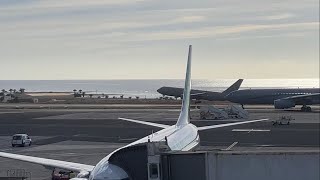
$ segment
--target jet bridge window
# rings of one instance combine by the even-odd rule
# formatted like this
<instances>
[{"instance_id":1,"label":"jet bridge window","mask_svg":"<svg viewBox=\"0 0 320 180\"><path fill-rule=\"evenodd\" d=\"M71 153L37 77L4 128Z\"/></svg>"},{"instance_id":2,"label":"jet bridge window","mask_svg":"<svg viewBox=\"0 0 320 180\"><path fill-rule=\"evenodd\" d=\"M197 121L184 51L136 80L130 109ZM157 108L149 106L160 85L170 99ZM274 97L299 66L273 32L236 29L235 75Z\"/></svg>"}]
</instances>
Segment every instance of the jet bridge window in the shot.
<instances>
[{"instance_id":1,"label":"jet bridge window","mask_svg":"<svg viewBox=\"0 0 320 180\"><path fill-rule=\"evenodd\" d=\"M152 179L158 178L159 176L159 168L158 164L154 163L150 163L152 164L149 164L149 177Z\"/></svg>"}]
</instances>

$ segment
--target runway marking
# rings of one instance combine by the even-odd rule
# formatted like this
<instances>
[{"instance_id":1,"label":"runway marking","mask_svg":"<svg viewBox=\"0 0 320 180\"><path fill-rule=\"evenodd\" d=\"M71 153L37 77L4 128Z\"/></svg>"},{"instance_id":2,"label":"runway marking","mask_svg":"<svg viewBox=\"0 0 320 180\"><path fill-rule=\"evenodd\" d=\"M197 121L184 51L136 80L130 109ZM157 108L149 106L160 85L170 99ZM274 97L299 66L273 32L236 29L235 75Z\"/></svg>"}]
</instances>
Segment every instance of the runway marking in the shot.
<instances>
[{"instance_id":1,"label":"runway marking","mask_svg":"<svg viewBox=\"0 0 320 180\"><path fill-rule=\"evenodd\" d=\"M182 110L180 109L170 109L167 111L172 112L180 112ZM198 109L190 109L190 111L198 111Z\"/></svg>"},{"instance_id":2,"label":"runway marking","mask_svg":"<svg viewBox=\"0 0 320 180\"><path fill-rule=\"evenodd\" d=\"M25 112L0 112L0 114L12 114L23 113Z\"/></svg>"},{"instance_id":3,"label":"runway marking","mask_svg":"<svg viewBox=\"0 0 320 180\"><path fill-rule=\"evenodd\" d=\"M138 138L127 138L121 139L120 137L119 141L131 141L138 140Z\"/></svg>"},{"instance_id":4,"label":"runway marking","mask_svg":"<svg viewBox=\"0 0 320 180\"><path fill-rule=\"evenodd\" d=\"M53 153L55 154L49 153L51 154L47 154L54 157L64 157L68 156L69 157L84 156L94 156L101 155L105 155L105 153L64 153L58 154L60 153Z\"/></svg>"},{"instance_id":5,"label":"runway marking","mask_svg":"<svg viewBox=\"0 0 320 180\"><path fill-rule=\"evenodd\" d=\"M230 146L225 149L223 149L227 151L231 150L234 146L238 144L238 142L234 142L234 143L230 145Z\"/></svg>"},{"instance_id":6,"label":"runway marking","mask_svg":"<svg viewBox=\"0 0 320 180\"><path fill-rule=\"evenodd\" d=\"M194 119L194 121L199 122L240 122L245 120L236 120L232 119L218 120L200 120Z\"/></svg>"},{"instance_id":7,"label":"runway marking","mask_svg":"<svg viewBox=\"0 0 320 180\"><path fill-rule=\"evenodd\" d=\"M236 132L249 132L247 133L254 132L270 132L270 130L266 129L234 129L231 131Z\"/></svg>"},{"instance_id":8,"label":"runway marking","mask_svg":"<svg viewBox=\"0 0 320 180\"><path fill-rule=\"evenodd\" d=\"M276 145L258 145L257 144L258 148L267 147L274 147Z\"/></svg>"},{"instance_id":9,"label":"runway marking","mask_svg":"<svg viewBox=\"0 0 320 180\"><path fill-rule=\"evenodd\" d=\"M1 151L5 152L6 151L13 150L11 148L9 149L1 149Z\"/></svg>"},{"instance_id":10,"label":"runway marking","mask_svg":"<svg viewBox=\"0 0 320 180\"><path fill-rule=\"evenodd\" d=\"M101 117L86 117L70 116L60 115L58 116L50 116L46 117L32 118L34 119L38 119L42 120L40 119L48 120L52 119L71 120L86 119L93 120L91 119L95 120L93 119L100 120L104 120L113 119L115 118Z\"/></svg>"}]
</instances>

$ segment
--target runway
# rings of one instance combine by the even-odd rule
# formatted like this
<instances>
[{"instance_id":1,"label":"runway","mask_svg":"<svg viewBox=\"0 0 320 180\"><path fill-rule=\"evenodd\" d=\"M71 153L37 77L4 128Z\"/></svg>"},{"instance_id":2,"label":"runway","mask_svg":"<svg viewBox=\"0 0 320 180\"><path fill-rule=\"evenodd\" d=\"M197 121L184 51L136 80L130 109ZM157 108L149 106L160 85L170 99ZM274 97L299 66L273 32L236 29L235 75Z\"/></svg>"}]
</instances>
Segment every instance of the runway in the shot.
<instances>
[{"instance_id":1,"label":"runway","mask_svg":"<svg viewBox=\"0 0 320 180\"><path fill-rule=\"evenodd\" d=\"M116 119L119 117L129 118L147 121L152 121L170 125L175 123L179 113L179 109L165 108L146 109L138 108L123 108L119 109L0 109L0 151L8 152L75 162L90 164L94 165L102 158L115 149L160 129L142 125L123 121ZM307 148L319 149L319 123L320 121L319 112L311 113L307 113L295 111L280 111L268 108L256 108L247 110L250 112L250 119L267 118L273 120L283 115L291 115L294 119L290 125L277 126L273 126L271 122L262 122L225 128L211 130L200 132L201 145L199 149L204 150L221 149L226 148L234 142L239 142L234 149L249 148L254 151L263 150L267 148L283 148L303 150ZM0 176L5 176L8 170L17 169L23 169L32 174L32 179L49 179L51 171L41 166L0 158ZM31 147L20 147L12 148L10 142L11 136L16 133L26 133L30 135L34 143ZM214 124L218 124L239 121L234 119L230 120L199 120L199 113L196 109L191 111L192 123L199 127Z\"/></svg>"},{"instance_id":2,"label":"runway","mask_svg":"<svg viewBox=\"0 0 320 180\"><path fill-rule=\"evenodd\" d=\"M0 110L0 136L10 136L16 133L26 133L32 136L46 136L59 137L65 139L85 140L109 142L130 142L147 135L160 129L139 124L118 120L117 117L131 118L146 121L151 121L171 125L175 123L180 111L172 111L172 109L150 109L146 110L142 109L87 109L75 110L71 109L67 110L32 109L23 109L21 110ZM209 130L200 132L201 145L226 145L231 144L237 140L241 146L257 146L261 145L280 146L319 146L319 124L320 120L319 113L308 113L293 111L279 111L270 109L263 110L249 110L251 119L269 118L271 120L275 120L284 115L291 115L294 119L290 125L276 126L272 126L272 122L266 122ZM226 120L199 120L199 112L195 110L191 111L192 123L199 127L208 125L225 123L238 121L234 119ZM231 131L235 129L249 129L252 131ZM261 129L269 131L253 131L256 129Z\"/></svg>"}]
</instances>

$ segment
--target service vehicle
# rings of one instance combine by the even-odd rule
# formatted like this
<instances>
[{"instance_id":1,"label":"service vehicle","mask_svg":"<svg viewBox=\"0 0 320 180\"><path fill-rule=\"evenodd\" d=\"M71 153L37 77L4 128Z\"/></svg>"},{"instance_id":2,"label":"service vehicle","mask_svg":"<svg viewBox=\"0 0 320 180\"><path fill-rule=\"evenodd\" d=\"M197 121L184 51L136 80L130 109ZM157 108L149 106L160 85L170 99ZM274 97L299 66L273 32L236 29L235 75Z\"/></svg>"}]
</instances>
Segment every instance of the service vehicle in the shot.
<instances>
[{"instance_id":1,"label":"service vehicle","mask_svg":"<svg viewBox=\"0 0 320 180\"><path fill-rule=\"evenodd\" d=\"M75 177L76 174L72 171L64 170L60 169L56 169L56 167L52 172L52 178L50 179L55 180L68 180Z\"/></svg>"},{"instance_id":2,"label":"service vehicle","mask_svg":"<svg viewBox=\"0 0 320 180\"><path fill-rule=\"evenodd\" d=\"M12 136L12 147L19 146L31 146L32 142L31 138L26 134L16 134Z\"/></svg>"}]
</instances>

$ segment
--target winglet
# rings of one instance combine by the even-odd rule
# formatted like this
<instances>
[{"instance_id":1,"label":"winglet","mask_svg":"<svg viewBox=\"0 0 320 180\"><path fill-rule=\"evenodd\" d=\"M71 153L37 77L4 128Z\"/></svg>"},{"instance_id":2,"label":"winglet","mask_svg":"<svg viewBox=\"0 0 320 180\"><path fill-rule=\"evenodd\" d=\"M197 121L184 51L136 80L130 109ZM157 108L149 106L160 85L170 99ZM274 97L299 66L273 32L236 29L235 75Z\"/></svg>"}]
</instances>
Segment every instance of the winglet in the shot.
<instances>
[{"instance_id":1,"label":"winglet","mask_svg":"<svg viewBox=\"0 0 320 180\"><path fill-rule=\"evenodd\" d=\"M178 126L182 126L188 124L189 124L190 120L189 116L190 100L191 82L191 63L192 49L192 45L189 45L189 49L187 66L186 73L184 90L183 95L182 106L180 114L178 120L176 124Z\"/></svg>"}]
</instances>

